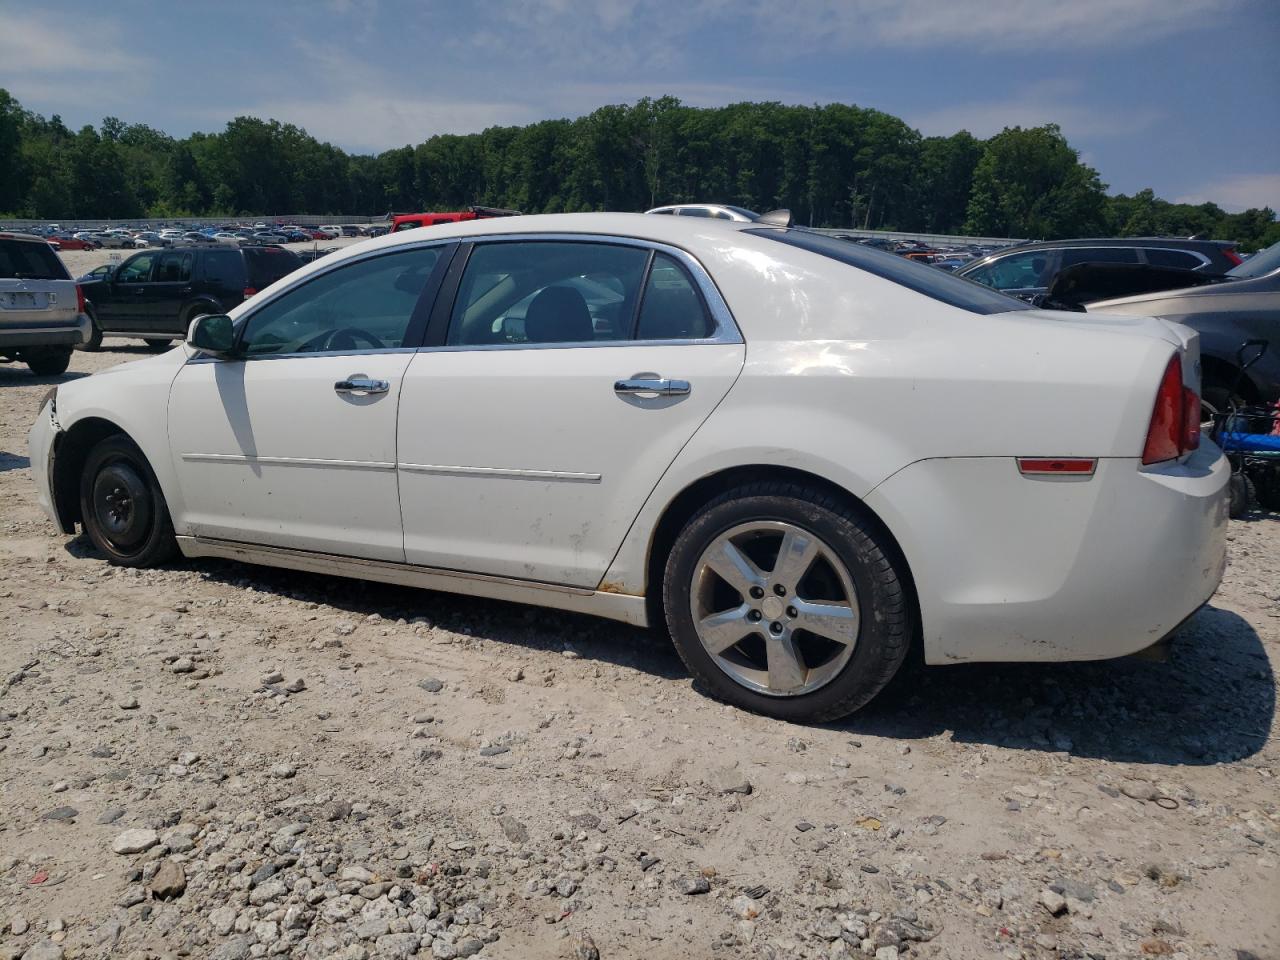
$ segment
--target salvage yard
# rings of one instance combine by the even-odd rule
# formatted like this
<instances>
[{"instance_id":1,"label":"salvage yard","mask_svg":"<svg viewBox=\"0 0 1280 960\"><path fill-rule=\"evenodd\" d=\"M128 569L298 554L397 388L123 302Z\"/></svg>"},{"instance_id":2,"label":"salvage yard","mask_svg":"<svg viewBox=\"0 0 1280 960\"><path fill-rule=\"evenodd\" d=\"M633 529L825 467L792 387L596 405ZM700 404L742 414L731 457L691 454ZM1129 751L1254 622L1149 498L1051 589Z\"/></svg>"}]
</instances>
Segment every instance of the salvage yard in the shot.
<instances>
[{"instance_id":1,"label":"salvage yard","mask_svg":"<svg viewBox=\"0 0 1280 960\"><path fill-rule=\"evenodd\" d=\"M25 434L49 385L15 364L0 374L0 957L308 957L825 958L1280 958L1280 801L1275 693L1280 650L1280 525L1262 513L1232 524L1229 565L1219 594L1184 627L1169 662L928 668L911 672L861 714L831 726L794 726L723 707L700 693L663 637L604 621L493 602L213 561L184 561L145 573L109 567L83 538L63 537L37 508ZM101 354L75 353L69 378L147 355L139 343L108 339ZM74 274L106 259L66 254Z\"/></svg>"}]
</instances>

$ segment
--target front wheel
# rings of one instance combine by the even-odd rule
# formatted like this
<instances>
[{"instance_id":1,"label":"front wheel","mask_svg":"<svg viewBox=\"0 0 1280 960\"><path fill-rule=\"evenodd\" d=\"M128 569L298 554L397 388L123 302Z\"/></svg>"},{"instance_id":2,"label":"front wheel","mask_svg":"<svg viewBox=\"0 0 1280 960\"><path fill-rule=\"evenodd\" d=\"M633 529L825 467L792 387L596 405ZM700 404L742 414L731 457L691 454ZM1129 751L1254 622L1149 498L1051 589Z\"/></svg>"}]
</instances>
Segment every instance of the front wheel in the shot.
<instances>
[{"instance_id":1,"label":"front wheel","mask_svg":"<svg viewBox=\"0 0 1280 960\"><path fill-rule=\"evenodd\" d=\"M906 657L913 632L905 584L906 572L886 535L860 514L819 490L794 483L759 483L728 491L701 509L679 535L667 561L663 590L666 621L678 651L695 678L724 700L750 710L794 722L832 721L864 706L889 682Z\"/></svg>"},{"instance_id":2,"label":"front wheel","mask_svg":"<svg viewBox=\"0 0 1280 960\"><path fill-rule=\"evenodd\" d=\"M145 338L144 342L148 350L155 352L161 352L169 348L172 342L172 338Z\"/></svg>"},{"instance_id":3,"label":"front wheel","mask_svg":"<svg viewBox=\"0 0 1280 960\"><path fill-rule=\"evenodd\" d=\"M89 338L85 343L80 345L78 349L88 352L96 352L100 350L103 338L103 333L97 321L95 311L90 307L86 307L86 313L91 322L91 333Z\"/></svg>"},{"instance_id":4,"label":"front wheel","mask_svg":"<svg viewBox=\"0 0 1280 960\"><path fill-rule=\"evenodd\" d=\"M104 439L94 446L87 457L81 479L80 494L81 515L85 531L98 549L112 564L133 567L149 567L168 561L176 551L176 542L169 512L155 476L140 449L127 437L115 435Z\"/></svg>"}]
</instances>

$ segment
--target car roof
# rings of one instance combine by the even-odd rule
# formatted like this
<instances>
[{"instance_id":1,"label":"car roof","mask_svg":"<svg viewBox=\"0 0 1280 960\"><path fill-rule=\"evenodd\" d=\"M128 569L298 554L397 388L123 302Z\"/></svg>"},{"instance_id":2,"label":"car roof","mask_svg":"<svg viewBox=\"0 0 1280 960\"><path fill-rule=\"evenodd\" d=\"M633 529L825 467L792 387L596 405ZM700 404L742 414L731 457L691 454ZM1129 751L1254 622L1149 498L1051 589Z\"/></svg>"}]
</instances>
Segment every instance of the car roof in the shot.
<instances>
[{"instance_id":1,"label":"car roof","mask_svg":"<svg viewBox=\"0 0 1280 960\"><path fill-rule=\"evenodd\" d=\"M1120 247L1139 246L1144 248L1161 246L1176 249L1205 250L1235 246L1233 241L1205 240L1168 237L1124 237L1122 238L1079 238L1039 241L1019 244L994 251L990 256L999 256L1015 252L1053 249L1068 247Z\"/></svg>"}]
</instances>

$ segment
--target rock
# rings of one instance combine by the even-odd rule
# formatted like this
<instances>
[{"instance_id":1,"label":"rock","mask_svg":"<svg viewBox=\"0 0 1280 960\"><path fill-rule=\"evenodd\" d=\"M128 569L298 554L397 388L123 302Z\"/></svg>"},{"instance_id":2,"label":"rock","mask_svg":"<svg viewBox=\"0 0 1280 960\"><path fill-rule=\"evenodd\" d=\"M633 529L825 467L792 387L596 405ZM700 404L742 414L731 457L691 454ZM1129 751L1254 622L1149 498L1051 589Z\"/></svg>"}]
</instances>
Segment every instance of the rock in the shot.
<instances>
[{"instance_id":1,"label":"rock","mask_svg":"<svg viewBox=\"0 0 1280 960\"><path fill-rule=\"evenodd\" d=\"M509 752L509 747L502 745L492 745L481 748L479 752L482 757L488 757L497 756Z\"/></svg>"},{"instance_id":2,"label":"rock","mask_svg":"<svg viewBox=\"0 0 1280 960\"><path fill-rule=\"evenodd\" d=\"M289 694L296 694L302 692L306 689L305 681L301 678L297 678L287 683L284 688Z\"/></svg>"},{"instance_id":3,"label":"rock","mask_svg":"<svg viewBox=\"0 0 1280 960\"><path fill-rule=\"evenodd\" d=\"M272 777L280 779L289 779L296 775L296 768L290 764L282 762L272 765L268 772Z\"/></svg>"},{"instance_id":4,"label":"rock","mask_svg":"<svg viewBox=\"0 0 1280 960\"><path fill-rule=\"evenodd\" d=\"M739 895L730 903L730 908L734 915L745 920L752 920L759 916L762 909L758 903L747 895Z\"/></svg>"},{"instance_id":5,"label":"rock","mask_svg":"<svg viewBox=\"0 0 1280 960\"><path fill-rule=\"evenodd\" d=\"M239 935L230 938L209 954L209 960L248 960L253 944L253 937L246 935Z\"/></svg>"},{"instance_id":6,"label":"rock","mask_svg":"<svg viewBox=\"0 0 1280 960\"><path fill-rule=\"evenodd\" d=\"M135 696L128 696L119 700L118 703L119 708L123 710L134 710L139 708L139 702Z\"/></svg>"},{"instance_id":7,"label":"rock","mask_svg":"<svg viewBox=\"0 0 1280 960\"><path fill-rule=\"evenodd\" d=\"M120 819L126 812L126 808L115 806L107 808L97 819L96 823L100 825L109 825L114 823Z\"/></svg>"},{"instance_id":8,"label":"rock","mask_svg":"<svg viewBox=\"0 0 1280 960\"><path fill-rule=\"evenodd\" d=\"M182 657L174 661L169 668L172 673L177 674L188 674L194 672L195 668L194 662L190 658Z\"/></svg>"},{"instance_id":9,"label":"rock","mask_svg":"<svg viewBox=\"0 0 1280 960\"><path fill-rule=\"evenodd\" d=\"M890 945L877 948L875 954L875 960L899 960L899 951L898 947Z\"/></svg>"},{"instance_id":10,"label":"rock","mask_svg":"<svg viewBox=\"0 0 1280 960\"><path fill-rule=\"evenodd\" d=\"M1049 889L1042 891L1039 897L1040 904L1053 916L1058 916L1065 912L1067 908L1067 899L1060 894Z\"/></svg>"},{"instance_id":11,"label":"rock","mask_svg":"<svg viewBox=\"0 0 1280 960\"><path fill-rule=\"evenodd\" d=\"M125 908L130 908L146 901L146 890L140 885L132 885L126 889L116 904Z\"/></svg>"},{"instance_id":12,"label":"rock","mask_svg":"<svg viewBox=\"0 0 1280 960\"><path fill-rule=\"evenodd\" d=\"M249 902L256 906L284 897L288 892L284 883L278 880L271 880L254 888L249 894Z\"/></svg>"},{"instance_id":13,"label":"rock","mask_svg":"<svg viewBox=\"0 0 1280 960\"><path fill-rule=\"evenodd\" d=\"M583 932L577 935L572 942L570 956L572 960L600 960L600 954L593 939L589 933Z\"/></svg>"},{"instance_id":14,"label":"rock","mask_svg":"<svg viewBox=\"0 0 1280 960\"><path fill-rule=\"evenodd\" d=\"M28 921L20 915L16 915L11 918L9 925L10 931L14 936L20 936L26 933L30 926Z\"/></svg>"},{"instance_id":15,"label":"rock","mask_svg":"<svg viewBox=\"0 0 1280 960\"><path fill-rule=\"evenodd\" d=\"M186 890L187 881L184 869L178 862L167 858L162 863L150 882L149 889L155 898L163 900L174 899L181 896Z\"/></svg>"},{"instance_id":16,"label":"rock","mask_svg":"<svg viewBox=\"0 0 1280 960\"><path fill-rule=\"evenodd\" d=\"M154 830L146 829L132 829L124 832L116 837L111 846L112 851L117 854L124 855L134 854L148 850L159 842L158 834Z\"/></svg>"},{"instance_id":17,"label":"rock","mask_svg":"<svg viewBox=\"0 0 1280 960\"><path fill-rule=\"evenodd\" d=\"M273 670L262 677L261 681L262 685L266 686L281 683L284 679L284 673L278 670Z\"/></svg>"},{"instance_id":18,"label":"rock","mask_svg":"<svg viewBox=\"0 0 1280 960\"><path fill-rule=\"evenodd\" d=\"M522 822L511 816L507 815L499 818L499 824L507 840L513 843L522 844L527 842L529 838L528 828Z\"/></svg>"},{"instance_id":19,"label":"rock","mask_svg":"<svg viewBox=\"0 0 1280 960\"><path fill-rule=\"evenodd\" d=\"M753 786L739 770L735 765L716 768L710 771L707 778L708 785L718 793L735 793L745 795L752 794Z\"/></svg>"},{"instance_id":20,"label":"rock","mask_svg":"<svg viewBox=\"0 0 1280 960\"><path fill-rule=\"evenodd\" d=\"M681 877L676 880L673 885L678 892L684 895L695 895L708 893L710 889L710 885L708 879L702 876L696 876L692 877Z\"/></svg>"},{"instance_id":21,"label":"rock","mask_svg":"<svg viewBox=\"0 0 1280 960\"><path fill-rule=\"evenodd\" d=\"M79 811L72 807L68 806L60 806L42 815L41 819L45 820L62 821L72 821L79 815Z\"/></svg>"},{"instance_id":22,"label":"rock","mask_svg":"<svg viewBox=\"0 0 1280 960\"><path fill-rule=\"evenodd\" d=\"M421 940L417 934L409 933L393 933L380 936L376 939L377 956L389 960L404 960L417 954ZM461 957L467 954L458 953Z\"/></svg>"},{"instance_id":23,"label":"rock","mask_svg":"<svg viewBox=\"0 0 1280 960\"><path fill-rule=\"evenodd\" d=\"M363 885L372 882L376 876L373 872L362 866L358 865L350 865L342 869L339 875L339 879L347 881L357 881Z\"/></svg>"},{"instance_id":24,"label":"rock","mask_svg":"<svg viewBox=\"0 0 1280 960\"><path fill-rule=\"evenodd\" d=\"M430 693L438 693L443 689L444 683L438 679L429 677L419 681L418 686L422 689Z\"/></svg>"},{"instance_id":25,"label":"rock","mask_svg":"<svg viewBox=\"0 0 1280 960\"><path fill-rule=\"evenodd\" d=\"M226 936L230 934L233 928L237 914L236 908L229 906L223 906L212 910L207 917L213 932L219 936Z\"/></svg>"}]
</instances>

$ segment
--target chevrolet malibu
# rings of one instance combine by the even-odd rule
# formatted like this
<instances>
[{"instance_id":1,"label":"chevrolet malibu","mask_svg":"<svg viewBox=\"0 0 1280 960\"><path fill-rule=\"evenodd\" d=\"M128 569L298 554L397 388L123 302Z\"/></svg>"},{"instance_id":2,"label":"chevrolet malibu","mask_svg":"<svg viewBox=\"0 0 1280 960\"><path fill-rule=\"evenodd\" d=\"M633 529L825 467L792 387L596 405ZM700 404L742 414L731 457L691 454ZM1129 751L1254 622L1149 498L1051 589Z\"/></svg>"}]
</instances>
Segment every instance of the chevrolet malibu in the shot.
<instances>
[{"instance_id":1,"label":"chevrolet malibu","mask_svg":"<svg viewBox=\"0 0 1280 960\"><path fill-rule=\"evenodd\" d=\"M313 262L222 315L197 318L183 347L59 386L43 403L29 440L40 503L67 535L79 524L111 563L151 567L181 552L536 604L666 628L692 674L719 697L749 709L799 722L837 718L868 703L918 644L926 662L1093 660L1130 654L1162 640L1211 596L1224 570L1227 467L1218 449L1200 437L1196 334L1156 318L1035 311L997 292L878 250L790 227L785 217L744 223L620 214L577 214L466 222L386 235Z\"/></svg>"}]
</instances>

